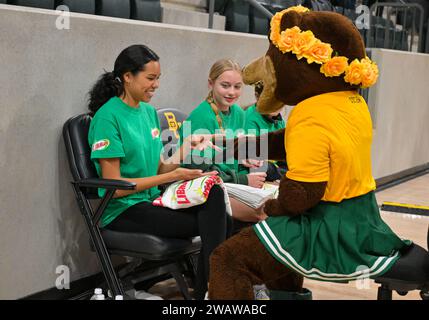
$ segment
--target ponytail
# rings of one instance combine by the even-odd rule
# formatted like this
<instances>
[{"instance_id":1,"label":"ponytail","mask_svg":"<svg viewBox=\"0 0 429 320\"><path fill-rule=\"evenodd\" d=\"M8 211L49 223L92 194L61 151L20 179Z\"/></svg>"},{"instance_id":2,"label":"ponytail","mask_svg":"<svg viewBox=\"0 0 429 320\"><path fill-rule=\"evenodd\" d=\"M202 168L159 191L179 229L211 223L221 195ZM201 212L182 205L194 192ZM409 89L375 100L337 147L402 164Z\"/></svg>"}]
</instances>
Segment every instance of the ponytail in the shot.
<instances>
[{"instance_id":1,"label":"ponytail","mask_svg":"<svg viewBox=\"0 0 429 320\"><path fill-rule=\"evenodd\" d=\"M89 103L88 107L90 111L91 115L94 115L100 107L106 103L109 99L115 96L120 96L124 91L123 84L120 78L115 76L113 72L104 72L93 86L89 93Z\"/></svg>"}]
</instances>

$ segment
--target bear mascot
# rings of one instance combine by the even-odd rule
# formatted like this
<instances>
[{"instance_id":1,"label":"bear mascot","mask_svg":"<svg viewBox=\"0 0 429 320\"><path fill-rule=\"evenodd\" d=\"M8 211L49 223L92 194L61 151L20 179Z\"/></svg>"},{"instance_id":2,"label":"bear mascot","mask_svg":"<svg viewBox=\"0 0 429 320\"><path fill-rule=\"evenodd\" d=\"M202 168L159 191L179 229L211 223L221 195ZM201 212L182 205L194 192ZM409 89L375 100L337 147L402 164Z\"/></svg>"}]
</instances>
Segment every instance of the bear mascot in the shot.
<instances>
[{"instance_id":1,"label":"bear mascot","mask_svg":"<svg viewBox=\"0 0 429 320\"><path fill-rule=\"evenodd\" d=\"M303 6L295 6L276 13L271 20L268 51L266 55L246 66L243 71L244 82L249 85L263 80L264 89L257 103L257 110L265 115L287 105L295 106L289 116L285 130L280 130L267 135L268 160L286 160L289 171L280 180L278 198L266 201L263 210L269 218L243 229L215 249L211 256L208 299L255 299L255 288L263 284L270 292L299 294L304 292L303 277L323 281L346 282L366 276L373 278L387 272L400 256L400 250L410 245L410 241L400 239L381 219L374 192L376 186L371 171L371 155L372 123L366 102L358 93L358 88L368 88L376 82L378 75L377 65L367 57L363 41L357 29L348 18L333 12L313 12ZM236 150L241 147L246 136L235 139ZM261 145L262 136L254 139ZM247 139L244 144L248 149Z\"/></svg>"}]
</instances>

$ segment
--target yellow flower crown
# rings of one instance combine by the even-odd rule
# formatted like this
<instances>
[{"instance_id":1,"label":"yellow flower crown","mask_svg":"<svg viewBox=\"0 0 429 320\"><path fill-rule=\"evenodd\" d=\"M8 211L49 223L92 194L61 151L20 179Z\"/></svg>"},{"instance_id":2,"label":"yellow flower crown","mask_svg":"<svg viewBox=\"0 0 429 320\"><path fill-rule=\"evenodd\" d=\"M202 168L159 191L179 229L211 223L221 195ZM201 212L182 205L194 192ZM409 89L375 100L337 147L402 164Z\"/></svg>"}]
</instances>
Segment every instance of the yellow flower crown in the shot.
<instances>
[{"instance_id":1,"label":"yellow flower crown","mask_svg":"<svg viewBox=\"0 0 429 320\"><path fill-rule=\"evenodd\" d=\"M330 44L323 42L316 38L312 31L303 31L297 26L282 31L280 26L283 15L290 11L294 11L302 13L310 11L308 8L299 5L284 10L275 14L271 21L271 29L270 38L274 45L283 53L291 52L296 55L298 60L305 58L308 64L316 63L321 65L320 72L327 77L341 76L345 72L344 81L353 85L359 85L363 88L371 87L377 81L378 75L378 68L376 64L367 57L360 60L354 59L349 65L347 57L337 55L332 57L333 50Z\"/></svg>"}]
</instances>

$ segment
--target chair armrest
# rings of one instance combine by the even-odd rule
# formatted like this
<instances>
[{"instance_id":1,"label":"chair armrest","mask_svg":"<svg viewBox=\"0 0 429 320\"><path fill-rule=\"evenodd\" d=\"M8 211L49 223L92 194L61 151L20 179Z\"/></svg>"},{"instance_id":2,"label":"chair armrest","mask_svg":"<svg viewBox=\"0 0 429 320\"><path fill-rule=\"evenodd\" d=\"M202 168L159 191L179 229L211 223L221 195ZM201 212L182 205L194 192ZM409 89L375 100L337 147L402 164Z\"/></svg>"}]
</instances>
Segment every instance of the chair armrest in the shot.
<instances>
[{"instance_id":1,"label":"chair armrest","mask_svg":"<svg viewBox=\"0 0 429 320\"><path fill-rule=\"evenodd\" d=\"M74 182L74 183L78 185L79 188L87 187L94 188L117 189L122 190L131 190L135 189L136 185L136 183L126 181L122 180L111 179L91 178L89 179L85 179Z\"/></svg>"}]
</instances>

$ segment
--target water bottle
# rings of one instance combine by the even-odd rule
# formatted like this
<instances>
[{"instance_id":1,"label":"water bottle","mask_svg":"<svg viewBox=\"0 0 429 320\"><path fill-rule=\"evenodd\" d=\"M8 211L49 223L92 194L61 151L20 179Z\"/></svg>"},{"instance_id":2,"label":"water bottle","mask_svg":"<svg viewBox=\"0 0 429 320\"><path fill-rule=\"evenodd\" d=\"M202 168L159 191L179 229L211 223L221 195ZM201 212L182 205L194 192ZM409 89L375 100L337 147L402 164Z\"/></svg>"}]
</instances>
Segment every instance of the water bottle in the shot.
<instances>
[{"instance_id":1,"label":"water bottle","mask_svg":"<svg viewBox=\"0 0 429 320\"><path fill-rule=\"evenodd\" d=\"M89 299L92 300L105 300L104 294L102 293L102 289L100 288L96 288L94 291L94 295Z\"/></svg>"},{"instance_id":2,"label":"water bottle","mask_svg":"<svg viewBox=\"0 0 429 320\"><path fill-rule=\"evenodd\" d=\"M97 297L93 300L105 300L105 298L104 294L100 294L95 296Z\"/></svg>"}]
</instances>

